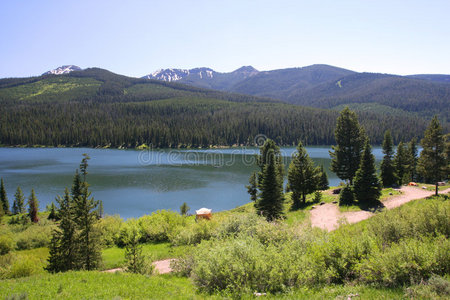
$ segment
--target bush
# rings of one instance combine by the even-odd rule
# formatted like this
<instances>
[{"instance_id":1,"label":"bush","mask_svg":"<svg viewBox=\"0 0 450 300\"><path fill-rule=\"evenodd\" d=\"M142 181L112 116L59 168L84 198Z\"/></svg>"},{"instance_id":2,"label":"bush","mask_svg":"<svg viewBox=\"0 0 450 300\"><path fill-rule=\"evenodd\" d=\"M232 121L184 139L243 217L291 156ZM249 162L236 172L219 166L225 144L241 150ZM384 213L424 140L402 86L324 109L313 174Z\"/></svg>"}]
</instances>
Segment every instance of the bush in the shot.
<instances>
[{"instance_id":1,"label":"bush","mask_svg":"<svg viewBox=\"0 0 450 300\"><path fill-rule=\"evenodd\" d=\"M0 255L4 255L8 253L12 250L14 249L15 245L13 237L9 234L0 235Z\"/></svg>"},{"instance_id":2,"label":"bush","mask_svg":"<svg viewBox=\"0 0 450 300\"><path fill-rule=\"evenodd\" d=\"M187 245L194 245L199 243L203 240L208 240L212 238L216 234L217 222L212 220L203 220L201 219L197 222L189 225L185 227L179 227L171 233L169 237L171 242L174 246Z\"/></svg>"},{"instance_id":3,"label":"bush","mask_svg":"<svg viewBox=\"0 0 450 300\"><path fill-rule=\"evenodd\" d=\"M99 230L102 241L102 244L108 247L121 244L120 239L121 228L123 227L124 223L122 219L117 215L113 216L107 216L100 219L96 226Z\"/></svg>"},{"instance_id":4,"label":"bush","mask_svg":"<svg viewBox=\"0 0 450 300\"><path fill-rule=\"evenodd\" d=\"M339 205L343 206L344 205L352 205L355 200L355 197L352 189L350 186L346 185L345 187L341 189L339 199Z\"/></svg>"},{"instance_id":5,"label":"bush","mask_svg":"<svg viewBox=\"0 0 450 300\"><path fill-rule=\"evenodd\" d=\"M16 239L17 249L20 250L31 249L43 247L47 247L50 242L52 230L54 226L49 226L33 225L22 231L17 234Z\"/></svg>"},{"instance_id":6,"label":"bush","mask_svg":"<svg viewBox=\"0 0 450 300\"><path fill-rule=\"evenodd\" d=\"M149 216L144 216L138 219L138 221L142 236L142 242L161 242L168 241L171 234L179 227L185 225L185 218L175 212L167 210L160 210L153 213Z\"/></svg>"},{"instance_id":7,"label":"bush","mask_svg":"<svg viewBox=\"0 0 450 300\"><path fill-rule=\"evenodd\" d=\"M11 253L0 258L0 279L4 279L17 278L29 276L43 272L43 262L38 258L31 256L16 255L16 254Z\"/></svg>"},{"instance_id":8,"label":"bush","mask_svg":"<svg viewBox=\"0 0 450 300\"><path fill-rule=\"evenodd\" d=\"M412 286L406 289L406 295L408 298L421 299L436 299L440 297L447 299L450 295L450 281L445 278L436 275L432 275L428 282L423 282L418 285Z\"/></svg>"},{"instance_id":9,"label":"bush","mask_svg":"<svg viewBox=\"0 0 450 300\"><path fill-rule=\"evenodd\" d=\"M436 239L424 238L423 240L413 239L403 240L397 244L393 244L388 248L375 252L368 258L361 263L360 270L361 281L371 283L380 283L386 286L398 286L406 284L416 284L429 278L433 274L443 275L449 273L450 269L450 241L444 237Z\"/></svg>"}]
</instances>

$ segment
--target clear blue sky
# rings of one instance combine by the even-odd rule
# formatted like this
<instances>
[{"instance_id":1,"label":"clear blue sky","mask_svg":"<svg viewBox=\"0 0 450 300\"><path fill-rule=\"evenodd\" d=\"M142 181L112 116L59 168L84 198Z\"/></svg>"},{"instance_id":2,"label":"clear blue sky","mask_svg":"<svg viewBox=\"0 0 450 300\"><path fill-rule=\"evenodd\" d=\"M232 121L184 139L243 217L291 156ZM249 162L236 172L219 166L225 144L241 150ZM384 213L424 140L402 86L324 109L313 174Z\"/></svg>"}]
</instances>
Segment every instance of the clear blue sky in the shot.
<instances>
[{"instance_id":1,"label":"clear blue sky","mask_svg":"<svg viewBox=\"0 0 450 300\"><path fill-rule=\"evenodd\" d=\"M450 74L450 1L415 0L339 1L335 0L287 1L244 1L207 0L133 1L60 0L50 1L1 0L0 5L0 78L37 75L61 65L74 64L83 68L96 66L121 74L139 77L161 68L179 68L210 67L221 72L231 71L243 65L251 65L260 70L305 66L320 63L333 65L359 71L379 72L400 74L437 73Z\"/></svg>"}]
</instances>

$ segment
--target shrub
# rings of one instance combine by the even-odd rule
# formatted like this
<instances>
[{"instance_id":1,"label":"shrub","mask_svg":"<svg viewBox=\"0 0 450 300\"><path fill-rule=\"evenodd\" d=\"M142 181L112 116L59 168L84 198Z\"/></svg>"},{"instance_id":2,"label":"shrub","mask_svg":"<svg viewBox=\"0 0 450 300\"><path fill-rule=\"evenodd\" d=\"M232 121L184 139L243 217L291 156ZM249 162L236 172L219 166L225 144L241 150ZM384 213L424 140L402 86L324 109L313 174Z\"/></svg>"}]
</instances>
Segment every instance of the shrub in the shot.
<instances>
[{"instance_id":1,"label":"shrub","mask_svg":"<svg viewBox=\"0 0 450 300\"><path fill-rule=\"evenodd\" d=\"M450 271L450 241L444 237L436 239L424 238L423 240L415 239L402 240L399 244L393 244L388 248L375 252L368 258L361 263L360 270L361 281L373 283L380 283L387 286L399 286L405 284L415 284L427 279L433 274L444 275Z\"/></svg>"},{"instance_id":2,"label":"shrub","mask_svg":"<svg viewBox=\"0 0 450 300\"><path fill-rule=\"evenodd\" d=\"M142 242L151 242L149 241L158 242L169 241L169 236L179 227L185 225L185 218L175 212L167 210L160 210L155 212L148 216L144 216L138 219L139 225L141 231L142 237Z\"/></svg>"},{"instance_id":3,"label":"shrub","mask_svg":"<svg viewBox=\"0 0 450 300\"><path fill-rule=\"evenodd\" d=\"M4 255L8 253L12 250L13 250L15 245L13 237L9 234L0 235L0 255Z\"/></svg>"},{"instance_id":4,"label":"shrub","mask_svg":"<svg viewBox=\"0 0 450 300\"><path fill-rule=\"evenodd\" d=\"M117 215L113 216L106 216L100 219L96 226L100 233L103 245L110 247L114 245L114 244L119 245L120 243L120 235L121 229L124 224L123 220Z\"/></svg>"},{"instance_id":5,"label":"shrub","mask_svg":"<svg viewBox=\"0 0 450 300\"><path fill-rule=\"evenodd\" d=\"M172 231L169 237L171 242L174 246L187 245L194 245L199 243L203 240L208 240L212 238L216 233L217 222L213 220L203 220L201 219L197 222L189 225L185 227L178 227L176 230Z\"/></svg>"},{"instance_id":6,"label":"shrub","mask_svg":"<svg viewBox=\"0 0 450 300\"><path fill-rule=\"evenodd\" d=\"M36 248L45 247L49 245L51 237L52 229L55 226L51 226L45 225L46 226L36 225L32 225L23 231L18 233L16 237L17 250L33 249Z\"/></svg>"}]
</instances>

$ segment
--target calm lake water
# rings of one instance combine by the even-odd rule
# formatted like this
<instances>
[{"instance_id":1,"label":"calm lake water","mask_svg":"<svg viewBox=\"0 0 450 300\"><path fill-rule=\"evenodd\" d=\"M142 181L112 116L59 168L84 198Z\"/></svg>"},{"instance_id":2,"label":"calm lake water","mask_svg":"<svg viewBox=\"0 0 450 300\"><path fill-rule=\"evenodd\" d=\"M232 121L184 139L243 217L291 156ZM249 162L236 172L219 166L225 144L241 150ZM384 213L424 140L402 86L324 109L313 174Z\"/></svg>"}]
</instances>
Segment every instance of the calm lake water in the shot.
<instances>
[{"instance_id":1,"label":"calm lake water","mask_svg":"<svg viewBox=\"0 0 450 300\"><path fill-rule=\"evenodd\" d=\"M230 209L250 201L245 186L251 173L258 169L255 165L255 154L259 153L258 148L244 148L209 150L155 150L149 151L75 148L0 148L0 175L4 180L11 206L17 186L21 186L26 198L34 187L41 209L54 200L57 195L62 195L66 186L70 188L75 170L79 167L83 152L90 155L88 178L94 198L103 201L105 213L110 215L117 214L124 218L138 217L160 209L171 209L177 211L184 201L191 207L191 214L196 209L203 207L211 208L215 211ZM328 174L330 185L338 185L340 181L329 169L330 164L329 147L306 147L310 156L317 164L323 164ZM281 148L287 166L295 147ZM381 148L374 147L373 152L379 161L382 157Z\"/></svg>"}]
</instances>

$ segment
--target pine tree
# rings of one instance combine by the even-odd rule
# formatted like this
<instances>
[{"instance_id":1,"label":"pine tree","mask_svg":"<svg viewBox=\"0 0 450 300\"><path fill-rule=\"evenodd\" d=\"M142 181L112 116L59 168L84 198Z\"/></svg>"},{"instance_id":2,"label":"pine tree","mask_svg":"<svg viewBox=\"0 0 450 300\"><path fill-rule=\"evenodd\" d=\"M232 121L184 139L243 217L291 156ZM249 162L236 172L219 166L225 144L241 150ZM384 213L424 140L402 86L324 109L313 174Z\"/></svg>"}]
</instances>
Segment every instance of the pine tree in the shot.
<instances>
[{"instance_id":1,"label":"pine tree","mask_svg":"<svg viewBox=\"0 0 450 300\"><path fill-rule=\"evenodd\" d=\"M394 163L395 171L398 185L402 185L406 180L406 177L409 177L408 167L409 165L409 158L407 150L403 142L400 142L398 146L397 147L397 151L393 161Z\"/></svg>"},{"instance_id":2,"label":"pine tree","mask_svg":"<svg viewBox=\"0 0 450 300\"><path fill-rule=\"evenodd\" d=\"M180 207L180 213L182 216L186 216L188 212L190 209L190 208L185 201Z\"/></svg>"},{"instance_id":3,"label":"pine tree","mask_svg":"<svg viewBox=\"0 0 450 300\"><path fill-rule=\"evenodd\" d=\"M435 194L438 195L438 182L447 176L447 162L445 152L445 142L441 126L436 116L434 116L425 132L424 137L421 142L423 148L418 161L418 171L427 182L431 183L435 183Z\"/></svg>"},{"instance_id":4,"label":"pine tree","mask_svg":"<svg viewBox=\"0 0 450 300\"><path fill-rule=\"evenodd\" d=\"M3 217L5 214L3 210L3 206L1 204L0 207L0 224Z\"/></svg>"},{"instance_id":5,"label":"pine tree","mask_svg":"<svg viewBox=\"0 0 450 300\"><path fill-rule=\"evenodd\" d=\"M25 205L25 197L20 187L21 186L18 186L15 195L15 201L17 209L17 214L21 214L26 212Z\"/></svg>"},{"instance_id":6,"label":"pine tree","mask_svg":"<svg viewBox=\"0 0 450 300\"><path fill-rule=\"evenodd\" d=\"M397 183L397 179L395 173L395 168L393 162L394 151L393 148L393 143L390 131L388 129L385 134L382 146L384 156L380 167L381 171L381 177L382 183L384 187L390 187Z\"/></svg>"},{"instance_id":7,"label":"pine tree","mask_svg":"<svg viewBox=\"0 0 450 300\"><path fill-rule=\"evenodd\" d=\"M319 190L327 190L329 187L329 182L327 174L322 164L320 167L320 174L321 174L320 178L319 187L318 185Z\"/></svg>"},{"instance_id":8,"label":"pine tree","mask_svg":"<svg viewBox=\"0 0 450 300\"><path fill-rule=\"evenodd\" d=\"M258 183L257 176L255 172L253 172L249 180L249 185L246 185L247 191L250 195L250 199L254 202L258 201L257 200L258 192Z\"/></svg>"},{"instance_id":9,"label":"pine tree","mask_svg":"<svg viewBox=\"0 0 450 300\"><path fill-rule=\"evenodd\" d=\"M332 159L331 165L331 169L340 179L349 181L352 185L355 174L358 169L365 140L367 138L363 129L359 124L356 114L347 107L340 113L340 115L337 120L335 131L336 146L332 146L332 151L329 152Z\"/></svg>"},{"instance_id":10,"label":"pine tree","mask_svg":"<svg viewBox=\"0 0 450 300\"><path fill-rule=\"evenodd\" d=\"M31 192L31 194L28 201L29 207L29 209L28 214L31 221L31 222L36 223L39 221L38 214L38 201L35 195L34 189L32 189Z\"/></svg>"},{"instance_id":11,"label":"pine tree","mask_svg":"<svg viewBox=\"0 0 450 300\"><path fill-rule=\"evenodd\" d=\"M263 178L262 174L265 166L266 166L268 162L269 156L273 154L275 158L275 163L277 164L278 168L278 173L282 176L284 177L284 167L281 154L280 149L273 140L269 139L267 139L264 144L260 148L260 154L257 158L257 162L259 167L260 167L260 171L257 177L258 181L258 184L262 182Z\"/></svg>"},{"instance_id":12,"label":"pine tree","mask_svg":"<svg viewBox=\"0 0 450 300\"><path fill-rule=\"evenodd\" d=\"M256 207L257 213L262 214L269 222L283 216L283 206L284 202L283 185L283 179L279 172L279 168L274 150L269 150L265 166L262 174L263 178L261 184L259 185L260 191L260 199L256 203Z\"/></svg>"},{"instance_id":13,"label":"pine tree","mask_svg":"<svg viewBox=\"0 0 450 300\"><path fill-rule=\"evenodd\" d=\"M360 204L369 204L378 201L381 195L381 184L377 176L376 171L375 162L375 158L371 151L371 147L367 139L361 159L360 166L355 176L354 183L354 191L356 198Z\"/></svg>"},{"instance_id":14,"label":"pine tree","mask_svg":"<svg viewBox=\"0 0 450 300\"><path fill-rule=\"evenodd\" d=\"M349 185L346 185L345 187L341 189L339 196L339 205L342 206L349 206L353 204L355 196L352 189Z\"/></svg>"},{"instance_id":15,"label":"pine tree","mask_svg":"<svg viewBox=\"0 0 450 300\"><path fill-rule=\"evenodd\" d=\"M98 220L98 214L97 210L98 206L98 201L95 201L89 190L89 185L86 180L87 170L89 156L83 154L84 157L80 166L83 177L83 180L80 185L80 191L73 187L72 189L76 195L72 195L74 206L74 219L77 231L78 231L77 239L79 250L79 258L77 261L79 269L92 270L98 267L101 261L100 238L98 234L95 230L94 226ZM78 184L78 179L74 178L74 183ZM80 177L78 173L75 177Z\"/></svg>"},{"instance_id":16,"label":"pine tree","mask_svg":"<svg viewBox=\"0 0 450 300\"><path fill-rule=\"evenodd\" d=\"M57 221L58 219L57 215L56 210L55 204L52 202L50 206L50 212L48 216L48 220L50 220Z\"/></svg>"},{"instance_id":17,"label":"pine tree","mask_svg":"<svg viewBox=\"0 0 450 300\"><path fill-rule=\"evenodd\" d=\"M103 201L101 200L99 200L98 209L98 217L99 219L103 218L104 214L104 210Z\"/></svg>"},{"instance_id":18,"label":"pine tree","mask_svg":"<svg viewBox=\"0 0 450 300\"><path fill-rule=\"evenodd\" d=\"M312 193L318 189L320 177L320 169L314 166L314 163L307 153L301 142L297 145L297 152L293 154L293 157L288 170L288 184L289 190L293 192L291 197L293 201L292 209L299 209L306 201L306 195ZM302 200L300 203L300 197Z\"/></svg>"},{"instance_id":19,"label":"pine tree","mask_svg":"<svg viewBox=\"0 0 450 300\"><path fill-rule=\"evenodd\" d=\"M65 190L64 197L58 196L56 200L59 205L57 213L60 217L60 221L58 225L58 229L55 229L52 233L51 243L49 248L50 254L48 261L49 263L46 269L51 272L62 272L75 269L77 257L77 249L76 232L74 218L74 212L72 199L67 188Z\"/></svg>"},{"instance_id":20,"label":"pine tree","mask_svg":"<svg viewBox=\"0 0 450 300\"><path fill-rule=\"evenodd\" d=\"M142 253L142 245L139 244L140 236L139 229L131 225L131 228L127 229L127 233L125 239L125 268L127 272L139 274L146 274L151 273L151 268L149 269L147 265L146 258Z\"/></svg>"},{"instance_id":21,"label":"pine tree","mask_svg":"<svg viewBox=\"0 0 450 300\"><path fill-rule=\"evenodd\" d=\"M408 143L407 148L408 158L408 162L409 180L412 181L416 181L417 173L418 153L417 143L415 138L414 138Z\"/></svg>"},{"instance_id":22,"label":"pine tree","mask_svg":"<svg viewBox=\"0 0 450 300\"><path fill-rule=\"evenodd\" d=\"M4 184L3 178L1 178L0 189L0 200L3 210L4 214L8 214L7 215L11 214L10 210L9 203L7 196L6 190Z\"/></svg>"}]
</instances>

